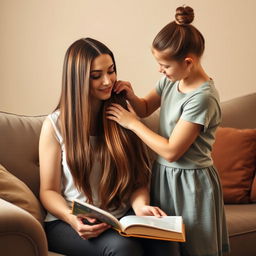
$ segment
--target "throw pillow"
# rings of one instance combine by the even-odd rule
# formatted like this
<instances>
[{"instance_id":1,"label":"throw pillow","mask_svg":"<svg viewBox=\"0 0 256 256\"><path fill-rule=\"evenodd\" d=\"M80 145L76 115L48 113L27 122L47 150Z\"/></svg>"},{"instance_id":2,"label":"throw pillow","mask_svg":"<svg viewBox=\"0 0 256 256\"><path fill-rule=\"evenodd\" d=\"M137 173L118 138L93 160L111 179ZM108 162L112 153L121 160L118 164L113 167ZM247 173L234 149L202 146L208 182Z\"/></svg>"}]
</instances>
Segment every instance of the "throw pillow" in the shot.
<instances>
[{"instance_id":1,"label":"throw pillow","mask_svg":"<svg viewBox=\"0 0 256 256\"><path fill-rule=\"evenodd\" d=\"M218 170L223 188L224 202L227 203L250 203L250 194L256 167L256 129L240 129L221 127L216 130L216 140L213 146L212 156L214 163Z\"/></svg>"},{"instance_id":2,"label":"throw pillow","mask_svg":"<svg viewBox=\"0 0 256 256\"><path fill-rule=\"evenodd\" d=\"M255 203L256 203L256 173L255 176L253 180L252 188L251 193L251 197L250 197L252 202Z\"/></svg>"},{"instance_id":3,"label":"throw pillow","mask_svg":"<svg viewBox=\"0 0 256 256\"><path fill-rule=\"evenodd\" d=\"M1 165L0 166L0 198L1 198L15 205L20 207L28 212L32 215L42 224L43 222L43 209L38 200L33 193L28 187L28 186L19 179L9 172Z\"/></svg>"}]
</instances>

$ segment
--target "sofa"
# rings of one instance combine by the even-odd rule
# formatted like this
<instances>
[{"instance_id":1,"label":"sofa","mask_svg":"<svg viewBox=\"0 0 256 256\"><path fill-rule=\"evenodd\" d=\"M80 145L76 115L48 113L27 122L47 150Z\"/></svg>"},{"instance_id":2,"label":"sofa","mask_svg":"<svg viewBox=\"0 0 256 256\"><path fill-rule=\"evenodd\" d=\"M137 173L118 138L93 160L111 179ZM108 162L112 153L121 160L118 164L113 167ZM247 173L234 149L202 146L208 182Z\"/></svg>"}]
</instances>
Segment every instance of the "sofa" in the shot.
<instances>
[{"instance_id":1,"label":"sofa","mask_svg":"<svg viewBox=\"0 0 256 256\"><path fill-rule=\"evenodd\" d=\"M22 255L31 256L61 255L48 251L47 241L43 227L45 212L38 199L39 191L39 171L38 144L41 125L46 116L24 116L4 112L0 112L0 254L4 256ZM218 169L223 188L226 216L228 225L231 248L230 256L256 256L256 180L255 176L256 162L256 113L256 93L232 99L221 103L223 115L221 126L217 131L213 152L214 162ZM143 121L153 129L157 130L158 111Z\"/></svg>"}]
</instances>

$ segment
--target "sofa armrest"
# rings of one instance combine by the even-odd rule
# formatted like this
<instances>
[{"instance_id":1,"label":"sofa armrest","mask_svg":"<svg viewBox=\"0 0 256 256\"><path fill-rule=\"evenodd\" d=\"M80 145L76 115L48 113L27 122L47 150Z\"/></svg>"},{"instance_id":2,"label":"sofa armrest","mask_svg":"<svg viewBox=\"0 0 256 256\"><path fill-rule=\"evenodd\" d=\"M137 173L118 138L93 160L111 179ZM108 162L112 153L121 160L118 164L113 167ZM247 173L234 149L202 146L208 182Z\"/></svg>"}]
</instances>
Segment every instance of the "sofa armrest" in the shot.
<instances>
[{"instance_id":1,"label":"sofa armrest","mask_svg":"<svg viewBox=\"0 0 256 256\"><path fill-rule=\"evenodd\" d=\"M47 241L44 230L40 223L30 214L24 210L19 207L4 200L0 198L0 251L2 255L23 255L30 256L34 255L39 256L47 256L48 254Z\"/></svg>"}]
</instances>

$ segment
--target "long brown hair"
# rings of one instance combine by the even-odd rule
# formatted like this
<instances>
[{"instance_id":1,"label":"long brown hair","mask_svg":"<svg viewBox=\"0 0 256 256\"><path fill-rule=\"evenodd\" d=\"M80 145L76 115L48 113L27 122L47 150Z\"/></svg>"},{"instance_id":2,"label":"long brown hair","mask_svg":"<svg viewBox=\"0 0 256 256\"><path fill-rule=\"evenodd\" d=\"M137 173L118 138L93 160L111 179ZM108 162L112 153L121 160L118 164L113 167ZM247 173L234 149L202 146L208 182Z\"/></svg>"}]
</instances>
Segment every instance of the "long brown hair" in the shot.
<instances>
[{"instance_id":1,"label":"long brown hair","mask_svg":"<svg viewBox=\"0 0 256 256\"><path fill-rule=\"evenodd\" d=\"M194 54L199 57L201 57L204 51L205 45L205 41L203 36L200 31L191 24L194 19L194 12L192 8L188 6L184 6L176 8L175 20L169 23L164 27L160 31L156 36L152 43L152 47L158 51L163 51L168 49L168 58L178 61L182 60L189 54Z\"/></svg>"},{"instance_id":2,"label":"long brown hair","mask_svg":"<svg viewBox=\"0 0 256 256\"><path fill-rule=\"evenodd\" d=\"M133 135L130 131L126 130L112 121L106 119L105 114L105 108L112 101L121 103L125 107L125 101L123 97L114 95L107 101L102 106L98 119L97 141L96 148L92 146L90 139L90 129L92 117L91 100L89 95L90 83L90 69L92 61L101 54L107 54L112 57L115 73L116 69L114 56L110 49L100 42L94 39L88 38L78 40L71 45L68 49L65 56L63 68L62 89L60 100L56 109L60 109L60 125L66 151L66 159L75 183L76 187L85 194L89 202L93 202L92 193L92 189L90 183L90 176L93 164L93 159L97 153L103 166L99 187L99 192L102 208L117 208L123 201L128 199L135 188L141 186L145 186L149 181L149 164L145 150L140 140Z\"/></svg>"},{"instance_id":3,"label":"long brown hair","mask_svg":"<svg viewBox=\"0 0 256 256\"><path fill-rule=\"evenodd\" d=\"M100 194L102 199L106 195L108 195L108 203L102 202L102 207L105 208L110 204L117 208L123 200L127 201L135 189L141 187L148 185L150 176L149 160L145 146L139 138L132 132L117 124L117 123L106 118L106 108L112 103L117 103L127 109L127 103L124 96L125 95L113 93L110 99L105 102L103 108L103 127L104 133L101 146L101 155L102 163L104 163L103 173L100 184L101 188Z\"/></svg>"}]
</instances>

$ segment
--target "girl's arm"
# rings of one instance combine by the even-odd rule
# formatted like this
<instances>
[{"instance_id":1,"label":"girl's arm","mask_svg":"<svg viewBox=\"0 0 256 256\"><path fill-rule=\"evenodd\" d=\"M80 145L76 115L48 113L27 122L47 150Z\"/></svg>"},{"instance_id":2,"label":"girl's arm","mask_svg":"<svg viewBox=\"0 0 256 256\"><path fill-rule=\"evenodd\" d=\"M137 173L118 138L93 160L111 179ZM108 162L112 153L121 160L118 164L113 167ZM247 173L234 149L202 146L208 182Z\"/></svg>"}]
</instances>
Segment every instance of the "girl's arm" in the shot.
<instances>
[{"instance_id":1,"label":"girl's arm","mask_svg":"<svg viewBox=\"0 0 256 256\"><path fill-rule=\"evenodd\" d=\"M155 110L159 108L161 103L161 98L154 88L146 97L142 98L140 98L134 94L131 84L129 82L121 81L117 81L115 85L114 91L118 94L122 91L125 91L127 99L131 105L138 116L142 118L146 117L152 114Z\"/></svg>"},{"instance_id":2,"label":"girl's arm","mask_svg":"<svg viewBox=\"0 0 256 256\"><path fill-rule=\"evenodd\" d=\"M91 226L83 224L82 219L75 216L71 214L71 210L61 193L61 150L60 145L55 136L54 130L50 120L47 117L43 124L40 136L39 147L40 173L40 199L45 208L52 214L59 219L64 221L71 225L81 237L86 239L96 237L101 233L106 230L109 226L107 224L103 223ZM88 218L91 223L95 222L97 220Z\"/></svg>"},{"instance_id":3,"label":"girl's arm","mask_svg":"<svg viewBox=\"0 0 256 256\"><path fill-rule=\"evenodd\" d=\"M168 138L163 137L154 132L144 125L141 121L137 119L135 114L130 107L130 112L126 110L117 104L113 104L108 111L108 118L115 121L124 127L131 130L147 145L154 151L168 161L171 162L177 161L188 149L195 140L199 134L202 128L202 125L197 124L186 121L180 119L177 123L170 137Z\"/></svg>"},{"instance_id":4,"label":"girl's arm","mask_svg":"<svg viewBox=\"0 0 256 256\"><path fill-rule=\"evenodd\" d=\"M137 216L155 216L159 217L162 216L166 216L166 212L165 214L159 207L150 206L149 203L149 194L148 187L141 187L143 188L138 188L138 189L134 191L131 197L131 205L134 211Z\"/></svg>"}]
</instances>

